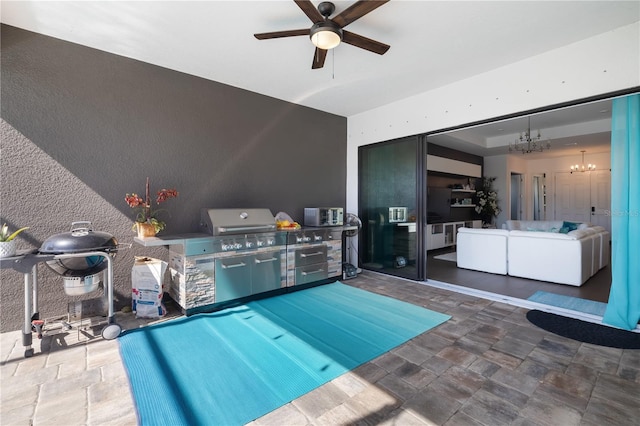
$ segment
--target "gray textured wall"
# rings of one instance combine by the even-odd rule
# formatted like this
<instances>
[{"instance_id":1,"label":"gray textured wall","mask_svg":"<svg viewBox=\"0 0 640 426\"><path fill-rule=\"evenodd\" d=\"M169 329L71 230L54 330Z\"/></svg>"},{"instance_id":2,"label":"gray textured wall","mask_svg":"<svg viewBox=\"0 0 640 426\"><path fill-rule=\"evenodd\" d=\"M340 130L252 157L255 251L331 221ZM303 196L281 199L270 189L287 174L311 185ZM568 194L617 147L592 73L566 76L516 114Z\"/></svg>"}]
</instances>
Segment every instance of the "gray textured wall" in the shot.
<instances>
[{"instance_id":1,"label":"gray textured wall","mask_svg":"<svg viewBox=\"0 0 640 426\"><path fill-rule=\"evenodd\" d=\"M32 227L18 238L19 248L36 248L50 235L67 231L72 220L91 220L95 229L112 233L122 243L133 242L132 212L124 201L125 193L144 191L145 177L151 177L152 192L163 187L175 187L181 195L161 205L168 210L166 234L197 231L200 207L268 207L274 214L283 210L301 222L304 207L322 205L346 205L346 118L341 117L144 63L3 25L2 32L1 86L0 220L15 228L23 225ZM22 276L11 269L0 272L0 331L20 329L23 309ZM167 258L165 248L148 249L136 245L117 254L115 265L116 309L129 303L130 275L134 254ZM40 265L41 318L67 313L67 303L76 299L65 296L60 278Z\"/></svg>"}]
</instances>

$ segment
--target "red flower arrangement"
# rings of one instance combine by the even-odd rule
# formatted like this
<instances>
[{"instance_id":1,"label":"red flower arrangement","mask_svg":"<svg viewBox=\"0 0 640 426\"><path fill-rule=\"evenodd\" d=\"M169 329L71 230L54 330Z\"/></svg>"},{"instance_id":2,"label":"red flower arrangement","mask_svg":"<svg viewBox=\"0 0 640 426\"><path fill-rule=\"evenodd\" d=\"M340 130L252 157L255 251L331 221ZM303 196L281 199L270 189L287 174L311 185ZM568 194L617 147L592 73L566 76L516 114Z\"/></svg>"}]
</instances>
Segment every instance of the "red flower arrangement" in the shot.
<instances>
[{"instance_id":1,"label":"red flower arrangement","mask_svg":"<svg viewBox=\"0 0 640 426\"><path fill-rule=\"evenodd\" d=\"M156 233L164 230L166 226L165 222L158 219L157 214L165 209L159 209L153 210L151 207L150 190L149 179L147 176L146 185L146 191L144 199L135 193L126 193L125 200L128 205L136 211L136 223L145 223L153 225ZM178 197L178 192L174 189L162 189L157 192L156 201L158 205L168 199Z\"/></svg>"}]
</instances>

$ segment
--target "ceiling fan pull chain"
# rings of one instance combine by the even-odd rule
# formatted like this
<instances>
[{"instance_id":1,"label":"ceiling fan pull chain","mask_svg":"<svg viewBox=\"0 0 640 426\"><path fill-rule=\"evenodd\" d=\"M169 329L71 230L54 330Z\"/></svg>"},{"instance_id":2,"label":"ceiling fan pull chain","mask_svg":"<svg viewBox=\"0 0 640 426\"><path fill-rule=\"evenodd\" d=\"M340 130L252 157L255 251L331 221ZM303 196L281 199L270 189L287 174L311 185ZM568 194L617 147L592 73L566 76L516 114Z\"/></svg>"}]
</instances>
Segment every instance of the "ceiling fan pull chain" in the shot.
<instances>
[{"instance_id":1,"label":"ceiling fan pull chain","mask_svg":"<svg viewBox=\"0 0 640 426\"><path fill-rule=\"evenodd\" d=\"M332 49L332 78L334 81L335 77L335 50Z\"/></svg>"}]
</instances>

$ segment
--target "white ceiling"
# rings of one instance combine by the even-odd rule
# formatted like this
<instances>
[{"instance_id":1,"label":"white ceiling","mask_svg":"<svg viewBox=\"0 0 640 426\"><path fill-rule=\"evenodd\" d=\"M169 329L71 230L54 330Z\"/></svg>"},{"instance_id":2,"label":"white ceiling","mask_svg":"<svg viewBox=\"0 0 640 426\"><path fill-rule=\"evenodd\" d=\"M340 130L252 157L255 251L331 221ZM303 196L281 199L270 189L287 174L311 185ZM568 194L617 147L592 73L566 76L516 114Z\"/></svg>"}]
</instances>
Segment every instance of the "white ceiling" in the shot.
<instances>
[{"instance_id":1,"label":"white ceiling","mask_svg":"<svg viewBox=\"0 0 640 426\"><path fill-rule=\"evenodd\" d=\"M324 68L311 70L314 48L307 36L258 41L253 33L306 28L312 23L292 0L264 1L12 1L1 0L1 19L3 23L186 73L346 117L500 67L640 20L640 1L421 1L393 0L348 26L347 30L390 45L390 50L382 56L343 43L328 54ZM354 1L336 1L336 14L351 5ZM486 128L488 138L503 136L506 131ZM527 122L519 122L515 133L525 129ZM565 121L554 127L570 125ZM567 121L572 114L567 113L563 119Z\"/></svg>"}]
</instances>

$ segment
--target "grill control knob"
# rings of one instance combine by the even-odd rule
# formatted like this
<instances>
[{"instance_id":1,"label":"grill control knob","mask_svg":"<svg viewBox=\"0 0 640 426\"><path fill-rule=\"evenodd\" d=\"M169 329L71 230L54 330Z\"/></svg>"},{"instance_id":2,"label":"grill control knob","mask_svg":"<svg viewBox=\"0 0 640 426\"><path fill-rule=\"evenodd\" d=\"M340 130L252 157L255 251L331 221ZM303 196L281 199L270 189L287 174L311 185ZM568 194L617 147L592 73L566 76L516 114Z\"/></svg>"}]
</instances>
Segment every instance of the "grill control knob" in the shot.
<instances>
[{"instance_id":1,"label":"grill control knob","mask_svg":"<svg viewBox=\"0 0 640 426\"><path fill-rule=\"evenodd\" d=\"M235 249L237 250L242 248L243 246L243 244L239 243L235 243L234 246Z\"/></svg>"},{"instance_id":2,"label":"grill control knob","mask_svg":"<svg viewBox=\"0 0 640 426\"><path fill-rule=\"evenodd\" d=\"M296 241L297 243L301 243L303 242L303 238L301 237L296 237Z\"/></svg>"},{"instance_id":3,"label":"grill control knob","mask_svg":"<svg viewBox=\"0 0 640 426\"><path fill-rule=\"evenodd\" d=\"M257 241L257 246L259 247L263 247L264 245L264 241L260 240Z\"/></svg>"},{"instance_id":4,"label":"grill control knob","mask_svg":"<svg viewBox=\"0 0 640 426\"><path fill-rule=\"evenodd\" d=\"M273 238L269 238L268 240L267 238L267 245L271 246L274 245L275 245L275 240Z\"/></svg>"},{"instance_id":5,"label":"grill control knob","mask_svg":"<svg viewBox=\"0 0 640 426\"><path fill-rule=\"evenodd\" d=\"M230 246L227 244L221 244L221 249L224 251L226 251L230 249Z\"/></svg>"},{"instance_id":6,"label":"grill control knob","mask_svg":"<svg viewBox=\"0 0 640 426\"><path fill-rule=\"evenodd\" d=\"M307 236L306 235L303 239L304 242L309 242L311 239L311 237Z\"/></svg>"},{"instance_id":7,"label":"grill control knob","mask_svg":"<svg viewBox=\"0 0 640 426\"><path fill-rule=\"evenodd\" d=\"M248 248L252 248L254 244L253 242L249 241L248 241L245 243L245 247Z\"/></svg>"},{"instance_id":8,"label":"grill control knob","mask_svg":"<svg viewBox=\"0 0 640 426\"><path fill-rule=\"evenodd\" d=\"M314 235L314 241L322 241L322 236L318 235Z\"/></svg>"}]
</instances>

